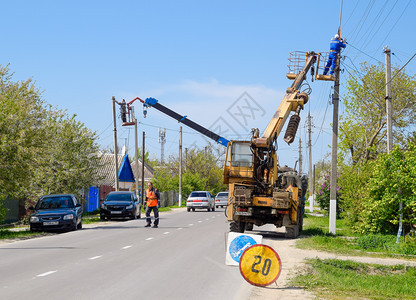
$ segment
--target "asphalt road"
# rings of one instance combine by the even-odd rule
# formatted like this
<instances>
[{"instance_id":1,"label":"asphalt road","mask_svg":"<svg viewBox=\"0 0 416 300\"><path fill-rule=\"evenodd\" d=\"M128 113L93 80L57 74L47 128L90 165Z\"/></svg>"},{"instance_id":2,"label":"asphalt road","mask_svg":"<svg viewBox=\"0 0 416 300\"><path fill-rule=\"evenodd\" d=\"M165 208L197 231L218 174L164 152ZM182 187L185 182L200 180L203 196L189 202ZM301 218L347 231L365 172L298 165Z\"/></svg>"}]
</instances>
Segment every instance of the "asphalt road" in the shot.
<instances>
[{"instance_id":1,"label":"asphalt road","mask_svg":"<svg viewBox=\"0 0 416 300\"><path fill-rule=\"evenodd\" d=\"M159 228L144 228L145 219L114 222L110 224L76 231L9 243L0 245L0 299L117 299L248 299L253 288L241 277L238 267L225 266L225 247L228 225L222 208L212 212L202 211L188 212L181 209L172 213L161 213Z\"/></svg>"}]
</instances>

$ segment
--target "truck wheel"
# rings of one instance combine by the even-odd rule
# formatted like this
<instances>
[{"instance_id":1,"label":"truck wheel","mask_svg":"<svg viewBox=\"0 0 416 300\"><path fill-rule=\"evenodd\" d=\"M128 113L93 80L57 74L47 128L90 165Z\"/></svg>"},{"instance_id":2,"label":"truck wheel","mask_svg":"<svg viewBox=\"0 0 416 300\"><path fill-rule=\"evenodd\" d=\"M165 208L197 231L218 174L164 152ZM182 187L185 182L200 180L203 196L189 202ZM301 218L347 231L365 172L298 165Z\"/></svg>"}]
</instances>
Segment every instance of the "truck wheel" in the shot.
<instances>
[{"instance_id":1,"label":"truck wheel","mask_svg":"<svg viewBox=\"0 0 416 300\"><path fill-rule=\"evenodd\" d=\"M245 227L245 230L250 231L254 230L253 229L254 224L252 223L247 223Z\"/></svg>"},{"instance_id":2,"label":"truck wheel","mask_svg":"<svg viewBox=\"0 0 416 300\"><path fill-rule=\"evenodd\" d=\"M299 225L296 225L292 227L286 227L286 232L285 237L290 238L297 238L299 235Z\"/></svg>"},{"instance_id":3,"label":"truck wheel","mask_svg":"<svg viewBox=\"0 0 416 300\"><path fill-rule=\"evenodd\" d=\"M245 225L247 225L243 222L238 222L232 221L230 224L230 231L233 232L244 233Z\"/></svg>"}]
</instances>

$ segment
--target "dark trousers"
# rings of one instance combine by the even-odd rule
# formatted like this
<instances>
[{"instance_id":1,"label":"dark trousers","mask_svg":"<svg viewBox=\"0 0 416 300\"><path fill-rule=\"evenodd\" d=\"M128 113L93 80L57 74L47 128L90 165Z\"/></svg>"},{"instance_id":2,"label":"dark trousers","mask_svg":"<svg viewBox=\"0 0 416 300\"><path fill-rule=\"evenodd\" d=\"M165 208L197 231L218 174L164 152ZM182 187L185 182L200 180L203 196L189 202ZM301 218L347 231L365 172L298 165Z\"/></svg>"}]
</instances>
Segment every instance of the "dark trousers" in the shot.
<instances>
[{"instance_id":1,"label":"dark trousers","mask_svg":"<svg viewBox=\"0 0 416 300\"><path fill-rule=\"evenodd\" d=\"M146 222L149 224L151 224L151 218L150 216L152 209L154 213L154 219L155 217L154 224L157 225L159 224L159 213L158 208L157 206L151 207L148 206L146 209L145 216L146 214Z\"/></svg>"}]
</instances>

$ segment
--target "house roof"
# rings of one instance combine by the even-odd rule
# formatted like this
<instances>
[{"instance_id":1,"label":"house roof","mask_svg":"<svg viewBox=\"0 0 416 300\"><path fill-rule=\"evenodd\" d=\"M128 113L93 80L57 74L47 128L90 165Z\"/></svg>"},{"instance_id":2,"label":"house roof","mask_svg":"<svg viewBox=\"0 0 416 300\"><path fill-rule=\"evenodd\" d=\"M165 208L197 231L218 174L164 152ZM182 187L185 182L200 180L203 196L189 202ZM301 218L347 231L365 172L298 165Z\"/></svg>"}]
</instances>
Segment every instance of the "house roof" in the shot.
<instances>
[{"instance_id":1,"label":"house roof","mask_svg":"<svg viewBox=\"0 0 416 300\"><path fill-rule=\"evenodd\" d=\"M96 184L96 185L100 185L115 186L115 165L114 161L115 159L113 153L100 153L100 163L101 167L98 172L99 178L100 178ZM137 176L140 183L142 176L142 164L140 160L138 163L139 170L137 170L135 162L131 162L129 158L128 158L134 178ZM147 182L151 180L153 176L154 171L145 161L144 168L144 181ZM117 156L119 171L123 161L124 157L122 154L118 154ZM119 182L120 180L120 175L118 172L119 176Z\"/></svg>"}]
</instances>

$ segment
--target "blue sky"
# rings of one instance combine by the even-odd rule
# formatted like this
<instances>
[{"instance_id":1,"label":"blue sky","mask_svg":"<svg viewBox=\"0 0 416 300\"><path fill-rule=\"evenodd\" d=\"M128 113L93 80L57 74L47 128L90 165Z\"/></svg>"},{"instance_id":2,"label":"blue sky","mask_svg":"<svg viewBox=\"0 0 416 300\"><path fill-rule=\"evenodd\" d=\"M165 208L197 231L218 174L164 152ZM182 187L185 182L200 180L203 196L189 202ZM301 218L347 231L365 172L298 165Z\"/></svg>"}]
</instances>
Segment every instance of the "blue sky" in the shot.
<instances>
[{"instance_id":1,"label":"blue sky","mask_svg":"<svg viewBox=\"0 0 416 300\"><path fill-rule=\"evenodd\" d=\"M47 103L67 111L99 135L99 141L103 148L113 147L111 98L131 100L137 96L142 98L155 97L164 105L209 128L214 128L218 121L225 121L229 126L226 138L249 138L251 128L265 129L291 82L286 77L289 53L293 51L328 51L330 38L338 31L340 1L150 1L16 1L2 1L0 65L7 65L14 74L13 80L33 78ZM350 43L342 54L346 56L344 68L350 71L365 61L375 64L384 61L383 47L387 45L393 50L392 63L397 66L403 66L416 52L416 39L408 35L414 27L412 20L416 11L416 2L409 0L376 0L347 1L343 2L342 35ZM312 93L309 101L301 115L301 125L297 136L305 142L308 135L305 127L308 111L313 118L313 164L330 152L331 137L332 107L329 103L332 83L320 81L310 82ZM160 145L158 141L158 127L166 127L165 157L171 154L177 155L180 124L155 110L149 110L147 118L143 118L141 106L136 102L135 109L139 123L139 133L146 131L146 148L154 157L160 157ZM279 140L279 163L293 166L298 157L298 139L290 147L282 141L283 134ZM118 123L118 146L126 144L133 155L134 141L134 127L122 127ZM205 140L188 128L184 127L183 147L204 146ZM250 116L239 120L233 108L247 100L257 108ZM416 74L416 58L406 66L407 74ZM308 153L303 148L304 170L308 170ZM342 84L349 72L345 71L340 79Z\"/></svg>"}]
</instances>

